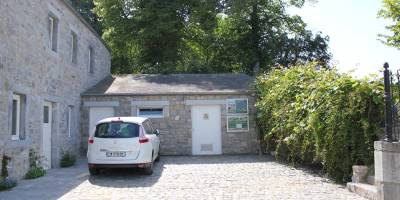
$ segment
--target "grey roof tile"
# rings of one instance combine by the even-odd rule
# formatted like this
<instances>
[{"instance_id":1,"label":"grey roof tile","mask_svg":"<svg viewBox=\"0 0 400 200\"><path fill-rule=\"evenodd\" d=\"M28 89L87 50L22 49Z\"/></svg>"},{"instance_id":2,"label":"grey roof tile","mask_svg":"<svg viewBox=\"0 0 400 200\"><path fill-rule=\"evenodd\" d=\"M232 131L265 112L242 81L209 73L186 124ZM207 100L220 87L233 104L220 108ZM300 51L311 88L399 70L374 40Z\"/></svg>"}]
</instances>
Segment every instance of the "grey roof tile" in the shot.
<instances>
[{"instance_id":1,"label":"grey roof tile","mask_svg":"<svg viewBox=\"0 0 400 200\"><path fill-rule=\"evenodd\" d=\"M102 81L82 94L83 96L90 95L150 95L173 94L230 94L247 93L254 78L244 74L171 74L167 75L153 74L142 74L138 75L118 75L106 78Z\"/></svg>"}]
</instances>

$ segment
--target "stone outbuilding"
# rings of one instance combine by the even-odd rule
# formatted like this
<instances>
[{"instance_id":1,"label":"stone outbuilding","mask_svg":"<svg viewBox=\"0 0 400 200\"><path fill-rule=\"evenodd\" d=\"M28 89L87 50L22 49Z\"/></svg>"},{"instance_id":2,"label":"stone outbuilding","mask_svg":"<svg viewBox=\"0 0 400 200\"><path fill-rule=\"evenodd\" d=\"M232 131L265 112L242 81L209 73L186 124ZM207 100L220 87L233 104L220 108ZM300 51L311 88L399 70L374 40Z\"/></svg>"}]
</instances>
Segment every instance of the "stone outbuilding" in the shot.
<instances>
[{"instance_id":1,"label":"stone outbuilding","mask_svg":"<svg viewBox=\"0 0 400 200\"><path fill-rule=\"evenodd\" d=\"M254 99L250 89L253 78L242 74L173 74L171 75L122 75L109 77L82 94L81 127L82 138L86 138L89 132L94 130L95 123L100 119L111 116L140 116L149 117L156 128L160 130L161 148L161 155L197 155L230 154L255 154L259 151L258 138L256 132ZM82 151L86 151L86 140L83 140Z\"/></svg>"}]
</instances>

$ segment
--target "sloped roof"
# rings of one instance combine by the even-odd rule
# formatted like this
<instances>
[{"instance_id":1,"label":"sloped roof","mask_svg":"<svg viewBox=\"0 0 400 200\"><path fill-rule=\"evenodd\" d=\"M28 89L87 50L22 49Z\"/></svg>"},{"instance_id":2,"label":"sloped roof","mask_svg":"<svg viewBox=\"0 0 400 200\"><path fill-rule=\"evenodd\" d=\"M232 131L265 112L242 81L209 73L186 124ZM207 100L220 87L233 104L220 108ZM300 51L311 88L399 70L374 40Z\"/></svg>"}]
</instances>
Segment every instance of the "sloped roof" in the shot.
<instances>
[{"instance_id":1,"label":"sloped roof","mask_svg":"<svg viewBox=\"0 0 400 200\"><path fill-rule=\"evenodd\" d=\"M250 86L254 79L250 76L243 74L171 74L167 75L151 74L143 74L139 75L120 75L109 77L99 83L82 94L83 96L98 95L145 95L190 94L241 94L249 92Z\"/></svg>"}]
</instances>

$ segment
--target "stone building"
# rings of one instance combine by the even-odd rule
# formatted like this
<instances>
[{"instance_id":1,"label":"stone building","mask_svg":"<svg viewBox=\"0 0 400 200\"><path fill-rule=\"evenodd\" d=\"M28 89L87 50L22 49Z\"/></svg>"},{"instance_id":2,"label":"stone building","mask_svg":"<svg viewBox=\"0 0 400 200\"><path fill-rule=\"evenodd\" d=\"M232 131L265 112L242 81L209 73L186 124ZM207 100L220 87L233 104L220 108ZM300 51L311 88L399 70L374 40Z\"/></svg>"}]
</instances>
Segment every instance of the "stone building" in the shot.
<instances>
[{"instance_id":1,"label":"stone building","mask_svg":"<svg viewBox=\"0 0 400 200\"><path fill-rule=\"evenodd\" d=\"M106 79L82 94L81 129L82 137L87 137L89 131L94 131L95 123L100 119L112 116L140 116L149 117L160 133L160 153L164 155L242 154L247 153L257 153L259 148L256 132L254 98L250 94L249 88L253 78L242 74L174 74L170 75L128 75L114 76ZM86 141L83 141L82 148L84 152L87 146Z\"/></svg>"},{"instance_id":2,"label":"stone building","mask_svg":"<svg viewBox=\"0 0 400 200\"><path fill-rule=\"evenodd\" d=\"M9 171L11 176L21 178L29 168L29 150L32 149L39 154L44 156L43 163L46 167L58 167L62 151L70 151L78 153L82 138L79 129L79 120L81 104L80 94L106 77L110 75L110 54L100 38L85 20L80 16L64 0L37 0L33 1L19 0L0 0L0 155L6 154L12 158Z\"/></svg>"}]
</instances>

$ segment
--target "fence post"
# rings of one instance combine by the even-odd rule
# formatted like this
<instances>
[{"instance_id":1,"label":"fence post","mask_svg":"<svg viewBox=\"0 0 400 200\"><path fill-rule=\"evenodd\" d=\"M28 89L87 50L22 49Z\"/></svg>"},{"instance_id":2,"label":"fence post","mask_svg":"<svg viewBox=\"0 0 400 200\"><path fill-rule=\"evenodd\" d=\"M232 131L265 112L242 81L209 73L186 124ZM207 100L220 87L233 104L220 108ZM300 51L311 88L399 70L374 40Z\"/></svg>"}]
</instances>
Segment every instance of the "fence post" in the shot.
<instances>
[{"instance_id":1,"label":"fence post","mask_svg":"<svg viewBox=\"0 0 400 200\"><path fill-rule=\"evenodd\" d=\"M392 142L393 140L393 136L392 138L393 132L392 134L393 128L393 121L392 106L391 91L390 86L391 88L390 73L388 69L390 64L386 63L384 65L384 92L385 112L385 134L384 141L388 142Z\"/></svg>"}]
</instances>

